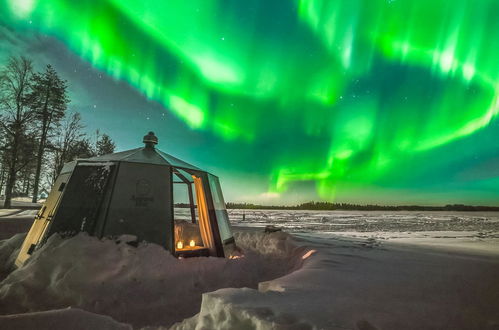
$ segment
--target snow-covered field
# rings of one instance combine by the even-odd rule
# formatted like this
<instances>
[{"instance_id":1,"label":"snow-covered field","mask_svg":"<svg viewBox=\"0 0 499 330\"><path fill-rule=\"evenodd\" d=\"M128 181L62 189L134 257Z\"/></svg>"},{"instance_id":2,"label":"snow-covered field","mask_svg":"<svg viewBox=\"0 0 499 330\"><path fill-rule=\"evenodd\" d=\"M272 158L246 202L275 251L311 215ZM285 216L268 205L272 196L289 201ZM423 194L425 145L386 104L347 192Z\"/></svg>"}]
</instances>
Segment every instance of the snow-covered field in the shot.
<instances>
[{"instance_id":1,"label":"snow-covered field","mask_svg":"<svg viewBox=\"0 0 499 330\"><path fill-rule=\"evenodd\" d=\"M429 231L479 231L486 235L491 232L499 232L499 212L456 212L424 211L420 212L408 211L320 211L286 210L228 210L232 224L239 226L261 227L267 225L274 225L284 228L288 231L295 232L404 232Z\"/></svg>"},{"instance_id":2,"label":"snow-covered field","mask_svg":"<svg viewBox=\"0 0 499 330\"><path fill-rule=\"evenodd\" d=\"M282 228L287 232L298 234L311 234L307 236L356 238L364 239L367 246L384 244L389 242L401 245L417 245L422 248L436 248L473 253L490 254L499 254L499 212L484 212L398 211L335 211L271 210L229 210L229 215L234 226L246 228L263 228L268 225L272 225Z\"/></svg>"},{"instance_id":3,"label":"snow-covered field","mask_svg":"<svg viewBox=\"0 0 499 330\"><path fill-rule=\"evenodd\" d=\"M143 244L134 249L123 241L98 240L81 234L69 240L54 237L22 268L14 270L12 263L23 237L22 233L0 243L0 329L284 329L499 329L499 213L488 213L309 211L228 210L236 233L236 241L244 249L244 258L235 259L199 258L178 260L154 244ZM262 229L266 224L280 227L290 234L280 232L265 234ZM176 209L177 216L189 217L188 209Z\"/></svg>"}]
</instances>

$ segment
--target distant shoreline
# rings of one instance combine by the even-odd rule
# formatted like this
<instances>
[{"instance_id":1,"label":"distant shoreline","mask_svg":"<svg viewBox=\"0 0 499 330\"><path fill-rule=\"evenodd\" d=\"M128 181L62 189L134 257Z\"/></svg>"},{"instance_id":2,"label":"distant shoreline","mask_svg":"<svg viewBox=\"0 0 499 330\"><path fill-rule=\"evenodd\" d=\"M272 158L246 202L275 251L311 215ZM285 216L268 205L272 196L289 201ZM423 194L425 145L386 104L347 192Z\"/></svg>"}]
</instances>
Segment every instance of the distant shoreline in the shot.
<instances>
[{"instance_id":1,"label":"distant shoreline","mask_svg":"<svg viewBox=\"0 0 499 330\"><path fill-rule=\"evenodd\" d=\"M316 210L320 211L327 210L347 210L370 211L499 211L499 206L478 206L459 204L451 204L443 206L405 205L397 206L383 205L367 204L363 205L357 204L340 203L318 202L309 202L291 206L262 205L247 203L234 203L230 202L226 204L227 209L254 209L277 210Z\"/></svg>"},{"instance_id":2,"label":"distant shoreline","mask_svg":"<svg viewBox=\"0 0 499 330\"><path fill-rule=\"evenodd\" d=\"M456 211L487 212L499 212L499 206L479 206L459 204L450 204L443 206L406 205L395 206L391 205L362 204L337 203L323 202L309 202L291 206L277 205L263 205L248 203L238 203L228 202L226 205L227 209L270 210L292 210L329 211L340 210L363 211ZM12 209L38 209L42 207L42 203L33 203L18 201L14 201ZM174 207L181 208L190 208L189 204L183 203L176 203ZM3 204L0 199L0 204Z\"/></svg>"}]
</instances>

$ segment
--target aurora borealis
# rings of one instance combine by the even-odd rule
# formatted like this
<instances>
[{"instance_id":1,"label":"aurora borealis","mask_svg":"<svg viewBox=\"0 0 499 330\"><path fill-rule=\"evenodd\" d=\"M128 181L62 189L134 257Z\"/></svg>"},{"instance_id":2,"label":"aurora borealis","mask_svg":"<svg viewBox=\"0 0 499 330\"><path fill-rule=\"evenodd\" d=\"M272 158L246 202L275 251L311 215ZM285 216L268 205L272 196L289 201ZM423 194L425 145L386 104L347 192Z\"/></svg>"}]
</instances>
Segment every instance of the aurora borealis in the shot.
<instances>
[{"instance_id":1,"label":"aurora borealis","mask_svg":"<svg viewBox=\"0 0 499 330\"><path fill-rule=\"evenodd\" d=\"M125 82L142 95L146 107L149 101L159 102L162 112L174 117L180 128L179 148L190 148L199 166L213 166L229 196L225 199L276 203L312 199L358 202L437 204L451 202L498 205L499 198L499 2L492 0L297 0L293 1L149 0L0 0L0 24L13 33L48 37L64 45L70 54L117 82ZM119 109L109 110L102 118L125 117L129 114ZM159 127L159 136L171 137L172 131ZM139 132L142 136L146 123L136 123ZM135 147L131 142L118 142L119 147ZM197 142L187 141L194 133ZM85 98L98 97L87 92ZM254 183L252 175L261 179ZM76 74L67 80L79 79Z\"/></svg>"}]
</instances>

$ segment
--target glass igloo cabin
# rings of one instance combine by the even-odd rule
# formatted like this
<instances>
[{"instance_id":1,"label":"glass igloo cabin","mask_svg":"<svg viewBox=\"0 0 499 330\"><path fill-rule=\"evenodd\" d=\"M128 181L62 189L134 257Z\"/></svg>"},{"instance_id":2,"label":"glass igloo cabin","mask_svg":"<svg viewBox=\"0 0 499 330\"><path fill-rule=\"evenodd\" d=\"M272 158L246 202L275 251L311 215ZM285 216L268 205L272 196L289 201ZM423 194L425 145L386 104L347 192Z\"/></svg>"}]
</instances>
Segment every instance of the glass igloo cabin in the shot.
<instances>
[{"instance_id":1,"label":"glass igloo cabin","mask_svg":"<svg viewBox=\"0 0 499 330\"><path fill-rule=\"evenodd\" d=\"M21 266L38 247L42 246L52 234L57 233L66 237L82 232L99 237L118 237L122 235L133 235L137 242L145 241L159 244L178 257L207 256L223 257L230 254L235 247L227 213L218 177L154 148L159 139L151 132L144 137L145 147L86 159L79 159L65 164L44 204L36 216L33 224L23 244L16 262L16 266Z\"/></svg>"}]
</instances>

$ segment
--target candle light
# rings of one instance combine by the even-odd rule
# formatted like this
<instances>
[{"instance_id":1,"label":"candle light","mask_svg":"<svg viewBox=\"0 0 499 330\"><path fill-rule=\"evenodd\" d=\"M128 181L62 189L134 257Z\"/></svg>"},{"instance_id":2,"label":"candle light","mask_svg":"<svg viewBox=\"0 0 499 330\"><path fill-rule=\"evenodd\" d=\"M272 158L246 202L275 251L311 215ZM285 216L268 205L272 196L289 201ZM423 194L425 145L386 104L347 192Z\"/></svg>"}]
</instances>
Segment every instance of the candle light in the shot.
<instances>
[{"instance_id":1,"label":"candle light","mask_svg":"<svg viewBox=\"0 0 499 330\"><path fill-rule=\"evenodd\" d=\"M183 247L183 242L182 241L178 241L177 244L177 249L182 249Z\"/></svg>"},{"instance_id":2,"label":"candle light","mask_svg":"<svg viewBox=\"0 0 499 330\"><path fill-rule=\"evenodd\" d=\"M192 247L195 247L195 241L193 240L191 240L189 244L191 248Z\"/></svg>"}]
</instances>

